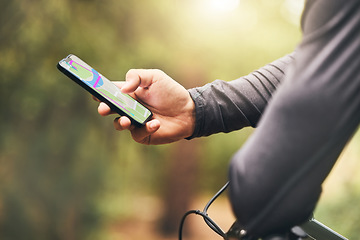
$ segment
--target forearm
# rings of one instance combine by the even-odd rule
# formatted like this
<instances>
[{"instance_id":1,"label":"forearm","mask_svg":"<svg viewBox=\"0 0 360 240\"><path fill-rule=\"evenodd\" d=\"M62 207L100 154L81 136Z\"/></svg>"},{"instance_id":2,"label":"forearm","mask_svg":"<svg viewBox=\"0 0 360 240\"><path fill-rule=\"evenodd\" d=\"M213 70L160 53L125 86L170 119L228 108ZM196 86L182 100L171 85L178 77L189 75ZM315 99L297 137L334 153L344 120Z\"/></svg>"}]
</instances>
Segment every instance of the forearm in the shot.
<instances>
[{"instance_id":1,"label":"forearm","mask_svg":"<svg viewBox=\"0 0 360 240\"><path fill-rule=\"evenodd\" d=\"M216 133L223 132L228 132L240 129L248 126L255 127L273 93L282 81L288 65L292 62L294 53L277 60L244 77L229 82L217 80L202 87L190 89L189 92L195 103L196 121L195 130L193 135L189 139L197 137L206 136Z\"/></svg>"}]
</instances>

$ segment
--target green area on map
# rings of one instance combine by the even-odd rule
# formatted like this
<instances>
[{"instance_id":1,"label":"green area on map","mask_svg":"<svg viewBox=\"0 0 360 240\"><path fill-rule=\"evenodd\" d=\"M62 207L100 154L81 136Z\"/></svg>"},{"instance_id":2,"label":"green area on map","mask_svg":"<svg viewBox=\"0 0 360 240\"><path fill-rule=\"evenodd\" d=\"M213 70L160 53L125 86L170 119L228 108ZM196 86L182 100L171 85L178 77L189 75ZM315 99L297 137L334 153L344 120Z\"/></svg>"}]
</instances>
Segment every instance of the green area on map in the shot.
<instances>
[{"instance_id":1,"label":"green area on map","mask_svg":"<svg viewBox=\"0 0 360 240\"><path fill-rule=\"evenodd\" d=\"M80 78L84 80L88 78L92 77L93 73L89 71L89 70L82 67L78 64L75 62L72 63L73 67L70 68L70 71L74 73L80 77Z\"/></svg>"}]
</instances>

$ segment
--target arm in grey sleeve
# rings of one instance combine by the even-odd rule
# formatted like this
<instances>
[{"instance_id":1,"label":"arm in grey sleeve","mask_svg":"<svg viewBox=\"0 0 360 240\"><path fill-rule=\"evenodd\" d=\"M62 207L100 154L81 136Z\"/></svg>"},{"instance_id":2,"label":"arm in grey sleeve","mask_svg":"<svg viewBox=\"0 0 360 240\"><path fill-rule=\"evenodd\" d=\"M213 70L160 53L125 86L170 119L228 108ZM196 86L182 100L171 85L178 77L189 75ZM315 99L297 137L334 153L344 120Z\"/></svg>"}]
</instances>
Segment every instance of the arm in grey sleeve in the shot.
<instances>
[{"instance_id":1,"label":"arm in grey sleeve","mask_svg":"<svg viewBox=\"0 0 360 240\"><path fill-rule=\"evenodd\" d=\"M303 27L304 37L296 52L295 58L287 73L284 83L279 87L267 107L254 133L237 153L233 156L229 170L229 193L234 212L240 225L251 235L262 236L273 233L280 233L307 220L313 212L321 192L321 185L331 170L343 148L359 126L360 118L360 1L356 0L343 1L335 0L315 0L307 2L303 18Z\"/></svg>"},{"instance_id":2,"label":"arm in grey sleeve","mask_svg":"<svg viewBox=\"0 0 360 240\"><path fill-rule=\"evenodd\" d=\"M240 129L249 126L255 127L273 93L282 81L287 66L292 62L294 54L290 54L273 62L246 76L229 82L217 80L202 87L194 88L188 90L195 103L196 119L196 124L194 133L189 139L197 137L206 136L220 132L228 132Z\"/></svg>"}]
</instances>

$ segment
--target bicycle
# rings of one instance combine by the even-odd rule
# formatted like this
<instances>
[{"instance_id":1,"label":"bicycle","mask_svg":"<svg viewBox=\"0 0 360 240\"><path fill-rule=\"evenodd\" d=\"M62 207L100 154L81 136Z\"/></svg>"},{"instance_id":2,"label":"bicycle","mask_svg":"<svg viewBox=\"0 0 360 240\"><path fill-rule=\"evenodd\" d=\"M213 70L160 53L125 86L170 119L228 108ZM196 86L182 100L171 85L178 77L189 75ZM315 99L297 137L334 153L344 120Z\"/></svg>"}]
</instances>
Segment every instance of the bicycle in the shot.
<instances>
[{"instance_id":1,"label":"bicycle","mask_svg":"<svg viewBox=\"0 0 360 240\"><path fill-rule=\"evenodd\" d=\"M348 240L348 239L315 219L316 218L312 218L303 224L299 226L295 226L289 230L285 233L281 234L268 236L263 238L255 238L247 234L245 230L242 230L239 224L235 221L228 231L224 232L209 216L207 212L211 204L228 188L229 182L227 182L210 200L204 207L203 211L197 210L191 210L185 213L180 223L178 240L182 240L182 232L185 221L187 216L194 214L202 216L206 224L216 233L225 240Z\"/></svg>"}]
</instances>

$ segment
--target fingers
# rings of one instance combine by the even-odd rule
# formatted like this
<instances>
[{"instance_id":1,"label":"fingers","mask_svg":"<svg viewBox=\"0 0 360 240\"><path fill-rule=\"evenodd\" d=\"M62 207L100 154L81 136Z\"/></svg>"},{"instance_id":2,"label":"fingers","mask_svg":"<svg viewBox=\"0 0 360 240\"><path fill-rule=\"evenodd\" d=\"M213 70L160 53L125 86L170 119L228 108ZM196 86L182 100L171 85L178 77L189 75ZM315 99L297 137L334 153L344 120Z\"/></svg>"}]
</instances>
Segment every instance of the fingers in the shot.
<instances>
[{"instance_id":1,"label":"fingers","mask_svg":"<svg viewBox=\"0 0 360 240\"><path fill-rule=\"evenodd\" d=\"M160 123L158 120L154 119L145 124L145 126L140 128L134 128L131 132L133 138L136 142L148 145L152 144L151 137L160 127Z\"/></svg>"},{"instance_id":2,"label":"fingers","mask_svg":"<svg viewBox=\"0 0 360 240\"><path fill-rule=\"evenodd\" d=\"M136 142L148 145L151 144L151 135L157 131L160 127L160 123L158 120L154 119L146 123L144 127L138 128L133 125L131 125L131 121L126 117L119 117L121 118L116 118L114 121L114 125L115 129L119 131L126 130L130 130L133 138Z\"/></svg>"},{"instance_id":3,"label":"fingers","mask_svg":"<svg viewBox=\"0 0 360 240\"><path fill-rule=\"evenodd\" d=\"M114 125L115 129L119 131L126 130L130 130L134 129L134 127L131 123L130 119L124 116L116 118L114 120Z\"/></svg>"},{"instance_id":4,"label":"fingers","mask_svg":"<svg viewBox=\"0 0 360 240\"><path fill-rule=\"evenodd\" d=\"M153 69L132 69L127 72L126 77L126 82L122 87L121 89L123 93L127 93L134 92L139 86L145 88L149 87L153 82L160 78L164 74L161 70Z\"/></svg>"},{"instance_id":5,"label":"fingers","mask_svg":"<svg viewBox=\"0 0 360 240\"><path fill-rule=\"evenodd\" d=\"M106 116L113 113L109 106L103 102L100 102L99 106L98 107L98 113L102 116Z\"/></svg>"}]
</instances>

